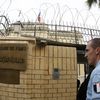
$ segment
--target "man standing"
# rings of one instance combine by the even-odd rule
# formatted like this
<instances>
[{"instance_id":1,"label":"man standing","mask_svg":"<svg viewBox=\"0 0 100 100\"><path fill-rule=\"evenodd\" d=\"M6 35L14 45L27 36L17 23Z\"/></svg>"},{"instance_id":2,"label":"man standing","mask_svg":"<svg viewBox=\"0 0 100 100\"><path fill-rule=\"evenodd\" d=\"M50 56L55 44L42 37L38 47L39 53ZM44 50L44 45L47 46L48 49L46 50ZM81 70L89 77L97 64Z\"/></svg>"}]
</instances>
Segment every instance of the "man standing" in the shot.
<instances>
[{"instance_id":1,"label":"man standing","mask_svg":"<svg viewBox=\"0 0 100 100\"><path fill-rule=\"evenodd\" d=\"M87 58L89 66L90 65L94 65L95 67L91 74L88 85L87 90L87 95L86 100L100 100L100 38L95 38L91 40L90 40L87 45L86 47L86 51L85 56Z\"/></svg>"},{"instance_id":2,"label":"man standing","mask_svg":"<svg viewBox=\"0 0 100 100\"><path fill-rule=\"evenodd\" d=\"M92 71L94 67L92 66L90 67L93 67L90 71L87 77L83 82L78 90L77 95L77 100L86 100L87 88L90 77Z\"/></svg>"}]
</instances>

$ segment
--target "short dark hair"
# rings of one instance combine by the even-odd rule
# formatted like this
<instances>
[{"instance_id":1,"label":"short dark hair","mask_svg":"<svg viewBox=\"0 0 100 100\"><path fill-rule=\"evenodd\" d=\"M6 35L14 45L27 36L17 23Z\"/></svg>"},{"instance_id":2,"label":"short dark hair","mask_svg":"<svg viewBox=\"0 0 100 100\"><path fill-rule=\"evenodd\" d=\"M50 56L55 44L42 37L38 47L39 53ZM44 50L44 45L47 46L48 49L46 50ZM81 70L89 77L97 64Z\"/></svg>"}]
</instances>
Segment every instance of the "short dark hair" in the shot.
<instances>
[{"instance_id":1,"label":"short dark hair","mask_svg":"<svg viewBox=\"0 0 100 100\"><path fill-rule=\"evenodd\" d=\"M91 45L95 50L95 48L100 47L100 38L96 38L89 40L93 43Z\"/></svg>"}]
</instances>

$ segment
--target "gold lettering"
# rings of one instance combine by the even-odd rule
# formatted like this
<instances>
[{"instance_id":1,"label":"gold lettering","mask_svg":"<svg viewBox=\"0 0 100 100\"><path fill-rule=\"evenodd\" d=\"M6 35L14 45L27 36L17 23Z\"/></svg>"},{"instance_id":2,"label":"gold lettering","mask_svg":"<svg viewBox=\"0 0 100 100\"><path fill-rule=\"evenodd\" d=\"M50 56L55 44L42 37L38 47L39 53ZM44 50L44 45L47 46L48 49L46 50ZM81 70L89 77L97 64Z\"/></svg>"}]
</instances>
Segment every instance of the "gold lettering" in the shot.
<instances>
[{"instance_id":1,"label":"gold lettering","mask_svg":"<svg viewBox=\"0 0 100 100\"><path fill-rule=\"evenodd\" d=\"M26 61L22 58L12 57L7 57L3 56L5 57L0 57L0 62L5 63L24 63Z\"/></svg>"}]
</instances>

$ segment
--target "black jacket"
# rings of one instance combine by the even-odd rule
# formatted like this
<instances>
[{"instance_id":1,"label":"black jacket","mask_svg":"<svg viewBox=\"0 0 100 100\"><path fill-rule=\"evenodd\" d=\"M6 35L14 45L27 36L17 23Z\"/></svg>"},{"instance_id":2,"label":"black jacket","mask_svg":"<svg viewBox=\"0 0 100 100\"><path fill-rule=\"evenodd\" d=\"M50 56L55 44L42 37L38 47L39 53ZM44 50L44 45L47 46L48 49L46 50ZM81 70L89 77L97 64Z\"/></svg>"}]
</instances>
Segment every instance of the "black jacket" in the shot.
<instances>
[{"instance_id":1,"label":"black jacket","mask_svg":"<svg viewBox=\"0 0 100 100\"><path fill-rule=\"evenodd\" d=\"M86 100L86 96L88 83L90 78L91 73L90 73L81 85L78 91L77 96L77 100Z\"/></svg>"}]
</instances>

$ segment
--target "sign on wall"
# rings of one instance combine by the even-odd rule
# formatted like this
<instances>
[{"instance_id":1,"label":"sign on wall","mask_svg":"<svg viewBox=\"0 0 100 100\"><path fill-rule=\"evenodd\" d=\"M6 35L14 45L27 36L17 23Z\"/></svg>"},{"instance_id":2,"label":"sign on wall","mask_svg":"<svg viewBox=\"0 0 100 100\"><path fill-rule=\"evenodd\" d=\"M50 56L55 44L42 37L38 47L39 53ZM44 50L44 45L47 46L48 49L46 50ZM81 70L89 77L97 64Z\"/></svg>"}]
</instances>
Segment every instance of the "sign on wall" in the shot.
<instances>
[{"instance_id":1,"label":"sign on wall","mask_svg":"<svg viewBox=\"0 0 100 100\"><path fill-rule=\"evenodd\" d=\"M27 61L27 51L28 47L27 49L27 44L23 43L3 43L1 44L0 45L0 69L10 69L21 70L25 70L26 69Z\"/></svg>"}]
</instances>

